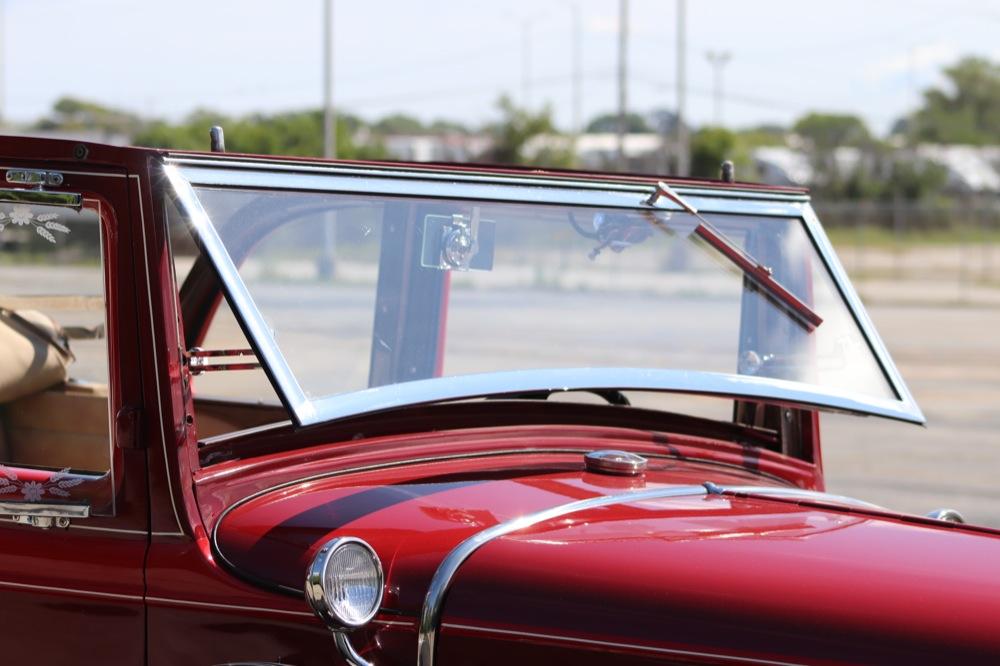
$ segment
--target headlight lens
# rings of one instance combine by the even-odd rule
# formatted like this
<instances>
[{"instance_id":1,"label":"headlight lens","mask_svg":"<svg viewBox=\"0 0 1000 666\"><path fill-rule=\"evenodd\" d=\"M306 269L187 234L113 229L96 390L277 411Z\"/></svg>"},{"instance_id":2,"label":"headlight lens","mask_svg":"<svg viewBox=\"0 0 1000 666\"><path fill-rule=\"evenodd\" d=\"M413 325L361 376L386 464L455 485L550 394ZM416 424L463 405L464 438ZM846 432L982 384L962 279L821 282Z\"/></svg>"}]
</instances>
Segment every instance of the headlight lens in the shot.
<instances>
[{"instance_id":1,"label":"headlight lens","mask_svg":"<svg viewBox=\"0 0 1000 666\"><path fill-rule=\"evenodd\" d=\"M314 558L307 575L306 595L314 611L334 630L344 630L362 626L373 618L381 604L384 580L381 564L378 557L370 545L359 539L351 537L341 537L333 540L324 545Z\"/></svg>"}]
</instances>

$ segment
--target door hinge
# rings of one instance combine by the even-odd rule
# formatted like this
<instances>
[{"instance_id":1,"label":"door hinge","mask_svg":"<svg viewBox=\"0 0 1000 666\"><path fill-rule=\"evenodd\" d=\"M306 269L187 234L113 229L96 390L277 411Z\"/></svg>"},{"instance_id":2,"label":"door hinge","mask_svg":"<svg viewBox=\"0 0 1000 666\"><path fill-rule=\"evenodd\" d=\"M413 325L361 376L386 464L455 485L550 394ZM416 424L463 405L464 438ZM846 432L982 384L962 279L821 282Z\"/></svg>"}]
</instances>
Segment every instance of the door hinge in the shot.
<instances>
[{"instance_id":1,"label":"door hinge","mask_svg":"<svg viewBox=\"0 0 1000 666\"><path fill-rule=\"evenodd\" d=\"M141 409L137 407L129 405L124 405L117 413L115 419L115 430L117 446L126 449L140 449L145 447L144 443L141 437Z\"/></svg>"}]
</instances>

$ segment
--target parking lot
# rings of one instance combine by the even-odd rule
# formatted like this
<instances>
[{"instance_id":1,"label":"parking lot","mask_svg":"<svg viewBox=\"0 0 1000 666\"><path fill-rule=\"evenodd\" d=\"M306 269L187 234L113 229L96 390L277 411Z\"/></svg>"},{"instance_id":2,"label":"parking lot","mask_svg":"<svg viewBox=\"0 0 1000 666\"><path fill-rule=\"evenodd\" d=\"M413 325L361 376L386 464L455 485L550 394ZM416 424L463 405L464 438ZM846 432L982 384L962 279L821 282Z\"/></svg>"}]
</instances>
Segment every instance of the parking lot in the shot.
<instances>
[{"instance_id":1,"label":"parking lot","mask_svg":"<svg viewBox=\"0 0 1000 666\"><path fill-rule=\"evenodd\" d=\"M929 422L926 428L871 419L836 416L824 416L824 451L829 490L859 497L894 508L923 513L938 507L957 508L971 521L1000 527L1000 410L1000 340L994 332L1000 327L1000 309L981 305L964 306L944 303L935 305L883 304L871 303L868 310Z\"/></svg>"}]
</instances>

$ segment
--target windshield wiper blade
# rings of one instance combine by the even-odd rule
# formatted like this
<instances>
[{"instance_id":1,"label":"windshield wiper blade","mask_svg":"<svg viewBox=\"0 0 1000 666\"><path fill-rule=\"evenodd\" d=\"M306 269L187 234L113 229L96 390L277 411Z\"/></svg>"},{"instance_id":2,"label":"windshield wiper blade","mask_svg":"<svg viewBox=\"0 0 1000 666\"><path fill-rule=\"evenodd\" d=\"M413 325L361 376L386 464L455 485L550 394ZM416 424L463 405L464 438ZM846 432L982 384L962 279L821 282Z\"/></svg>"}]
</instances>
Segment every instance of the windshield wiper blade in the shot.
<instances>
[{"instance_id":1,"label":"windshield wiper blade","mask_svg":"<svg viewBox=\"0 0 1000 666\"><path fill-rule=\"evenodd\" d=\"M699 220L699 224L693 232L742 270L745 276L761 289L769 294L792 314L811 332L824 321L810 306L800 299L774 278L772 269L757 260L751 255L740 248L707 220L690 204L665 183L661 181L656 184L657 189L644 203L652 206L661 195L676 203Z\"/></svg>"}]
</instances>

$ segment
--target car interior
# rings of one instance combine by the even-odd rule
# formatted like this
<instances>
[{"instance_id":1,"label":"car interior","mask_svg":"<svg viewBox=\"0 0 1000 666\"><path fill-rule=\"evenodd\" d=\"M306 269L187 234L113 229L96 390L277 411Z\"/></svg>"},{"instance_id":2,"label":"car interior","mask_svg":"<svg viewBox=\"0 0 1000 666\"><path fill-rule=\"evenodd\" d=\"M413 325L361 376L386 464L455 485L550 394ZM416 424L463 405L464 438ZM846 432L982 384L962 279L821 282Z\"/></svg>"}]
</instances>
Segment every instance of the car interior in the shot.
<instances>
[{"instance_id":1,"label":"car interior","mask_svg":"<svg viewBox=\"0 0 1000 666\"><path fill-rule=\"evenodd\" d=\"M100 473L109 469L108 385L72 380L71 371L75 357L70 348L69 336L52 318L37 310L21 309L17 310L0 307L0 462L22 467L63 468Z\"/></svg>"},{"instance_id":2,"label":"car interior","mask_svg":"<svg viewBox=\"0 0 1000 666\"><path fill-rule=\"evenodd\" d=\"M0 465L5 466L104 474L110 469L108 354L105 325L106 306L103 261L103 237L98 209L86 206L80 209L57 206L16 203L0 207Z\"/></svg>"}]
</instances>

